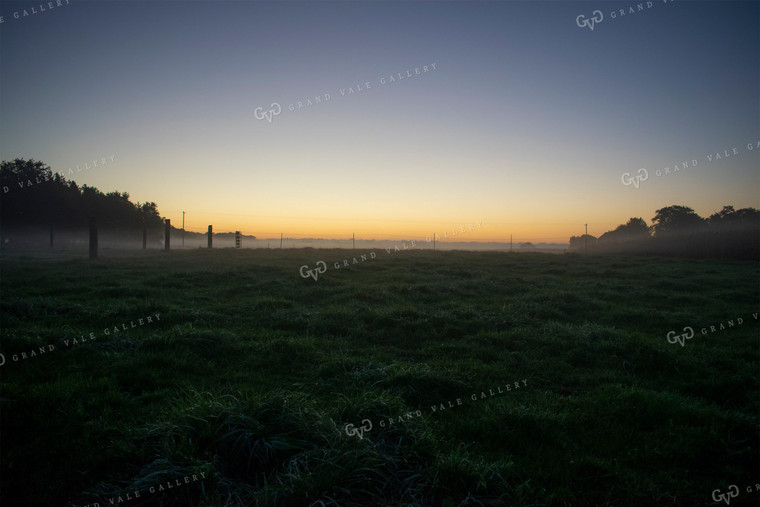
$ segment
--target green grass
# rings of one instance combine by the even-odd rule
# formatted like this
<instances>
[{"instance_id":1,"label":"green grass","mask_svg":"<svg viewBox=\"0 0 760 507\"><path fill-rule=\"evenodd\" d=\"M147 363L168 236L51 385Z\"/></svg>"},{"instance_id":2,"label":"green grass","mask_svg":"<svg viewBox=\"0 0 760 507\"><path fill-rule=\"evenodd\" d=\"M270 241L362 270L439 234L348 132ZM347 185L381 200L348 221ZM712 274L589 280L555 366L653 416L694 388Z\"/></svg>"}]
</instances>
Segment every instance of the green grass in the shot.
<instances>
[{"instance_id":1,"label":"green grass","mask_svg":"<svg viewBox=\"0 0 760 507\"><path fill-rule=\"evenodd\" d=\"M411 251L388 254L378 249L376 259L335 270L332 263L351 256L350 250L229 250L118 253L103 251L101 260L3 253L0 279L2 351L0 414L1 505L111 505L108 499L140 489L142 496L118 505L535 505L712 505L711 492L736 483L741 492L731 505L760 501L760 492L746 493L746 487L760 482L760 426L758 320L760 268L755 262L562 255ZM161 320L105 337L104 329L158 313ZM202 472L206 479L150 495L147 488ZM329 269L316 280L299 276L299 266L325 259ZM689 325L696 333L684 347L666 342L667 331L680 332ZM361 425L366 418L374 425L362 438L345 434L345 424ZM15 362L10 356L55 343L56 350ZM703 336L700 329L740 318L743 324ZM92 332L97 338L71 347L61 341ZM505 392L504 385L520 381L520 388Z\"/></svg>"}]
</instances>

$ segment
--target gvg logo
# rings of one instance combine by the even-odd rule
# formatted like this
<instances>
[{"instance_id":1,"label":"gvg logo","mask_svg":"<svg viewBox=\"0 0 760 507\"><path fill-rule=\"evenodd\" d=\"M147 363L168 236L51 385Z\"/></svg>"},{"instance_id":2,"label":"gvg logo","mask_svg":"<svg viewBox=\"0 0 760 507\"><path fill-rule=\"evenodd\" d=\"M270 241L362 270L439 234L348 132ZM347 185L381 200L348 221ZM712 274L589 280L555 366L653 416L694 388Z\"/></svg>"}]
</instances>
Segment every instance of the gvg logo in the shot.
<instances>
[{"instance_id":1,"label":"gvg logo","mask_svg":"<svg viewBox=\"0 0 760 507\"><path fill-rule=\"evenodd\" d=\"M684 334L676 335L675 331L668 332L666 336L669 343L673 344L678 343L683 347L685 346L685 340L688 340L694 337L694 329L688 326L683 328Z\"/></svg>"},{"instance_id":2,"label":"gvg logo","mask_svg":"<svg viewBox=\"0 0 760 507\"><path fill-rule=\"evenodd\" d=\"M577 26L581 28L586 27L593 31L596 23L600 23L603 21L604 17L602 12L598 10L594 10L591 18L586 18L583 14L576 16L576 22Z\"/></svg>"},{"instance_id":3,"label":"gvg logo","mask_svg":"<svg viewBox=\"0 0 760 507\"><path fill-rule=\"evenodd\" d=\"M319 274L325 273L327 269L327 264L323 261L319 261L316 263L317 267L316 268L309 270L307 265L303 265L300 269L300 273L303 278L308 278L310 275L316 282ZM304 274L304 268L307 268L305 272Z\"/></svg>"},{"instance_id":4,"label":"gvg logo","mask_svg":"<svg viewBox=\"0 0 760 507\"><path fill-rule=\"evenodd\" d=\"M623 184L627 186L633 184L636 189L639 189L640 182L648 180L648 171L643 168L639 168L637 176L632 177L629 172L623 173L621 179Z\"/></svg>"},{"instance_id":5,"label":"gvg logo","mask_svg":"<svg viewBox=\"0 0 760 507\"><path fill-rule=\"evenodd\" d=\"M685 326L682 334L678 334L674 331L669 331L666 336L669 343L673 344L680 343L683 348L685 345L685 341L693 338L695 334L694 329L689 326ZM740 317L737 317L736 322L732 319L727 321L725 326L722 322L717 325L705 326L701 328L701 333L704 335L717 332L741 325L743 325L744 320ZM753 317L757 322L760 311L752 314Z\"/></svg>"},{"instance_id":6,"label":"gvg logo","mask_svg":"<svg viewBox=\"0 0 760 507\"><path fill-rule=\"evenodd\" d=\"M268 123L272 123L273 117L281 114L282 109L279 103L274 102L270 104L270 108L268 111L264 111L262 107L257 107L254 111L254 116L259 120L267 119Z\"/></svg>"},{"instance_id":7,"label":"gvg logo","mask_svg":"<svg viewBox=\"0 0 760 507\"><path fill-rule=\"evenodd\" d=\"M369 432L372 428L372 422L367 419L362 419L362 426L357 428L352 424L350 423L345 426L345 431L348 436L352 436L356 435L361 439L363 439L363 434L365 431Z\"/></svg>"},{"instance_id":8,"label":"gvg logo","mask_svg":"<svg viewBox=\"0 0 760 507\"><path fill-rule=\"evenodd\" d=\"M726 493L720 493L720 489L713 490L712 495L713 501L717 502L724 501L729 506L731 498L737 497L739 493L739 488L735 485L731 485Z\"/></svg>"}]
</instances>

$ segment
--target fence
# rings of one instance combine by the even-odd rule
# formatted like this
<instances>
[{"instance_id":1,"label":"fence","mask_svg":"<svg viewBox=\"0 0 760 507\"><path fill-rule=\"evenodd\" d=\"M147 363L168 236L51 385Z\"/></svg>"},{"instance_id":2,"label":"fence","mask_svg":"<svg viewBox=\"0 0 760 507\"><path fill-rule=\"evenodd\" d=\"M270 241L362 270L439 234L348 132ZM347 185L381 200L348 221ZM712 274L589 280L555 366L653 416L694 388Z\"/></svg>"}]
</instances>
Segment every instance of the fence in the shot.
<instances>
[{"instance_id":1,"label":"fence","mask_svg":"<svg viewBox=\"0 0 760 507\"><path fill-rule=\"evenodd\" d=\"M489 242L472 234L460 234L456 236L432 233L422 238L387 234L388 239L378 240L357 238L356 233L325 239L305 234L292 234L265 232L263 238L239 230L232 232L214 233L213 225L208 225L206 229L185 230L173 228L169 219L165 220L162 225L149 227L122 227L113 223L102 223L96 218L91 218L88 229L67 230L37 226L13 230L1 229L3 248L16 247L43 249L47 246L61 250L76 250L89 249L90 258L97 259L101 249L137 250L176 249L218 248L257 249L329 248L367 251L388 248L410 249L443 250L457 249L468 250L511 251L510 242ZM172 235L183 234L185 247L172 245ZM525 251L529 249L518 247L520 243L516 240L514 251ZM416 245L411 245L413 239Z\"/></svg>"}]
</instances>

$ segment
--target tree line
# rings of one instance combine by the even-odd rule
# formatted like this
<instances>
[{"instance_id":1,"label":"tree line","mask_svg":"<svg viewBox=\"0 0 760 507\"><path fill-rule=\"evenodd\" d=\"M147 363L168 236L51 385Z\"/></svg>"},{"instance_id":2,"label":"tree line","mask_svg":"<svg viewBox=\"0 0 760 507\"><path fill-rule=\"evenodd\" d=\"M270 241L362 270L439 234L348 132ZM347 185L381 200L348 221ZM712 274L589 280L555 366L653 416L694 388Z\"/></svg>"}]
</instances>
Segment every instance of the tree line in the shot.
<instances>
[{"instance_id":1,"label":"tree line","mask_svg":"<svg viewBox=\"0 0 760 507\"><path fill-rule=\"evenodd\" d=\"M0 163L0 217L4 235L11 231L39 227L52 227L58 230L81 230L87 228L91 217L96 217L99 228L111 229L148 230L153 231L160 230L164 223L155 202L132 203L128 193L115 191L104 193L94 187L86 185L79 186L75 181L68 181L59 173L53 173L50 167L40 161L17 159Z\"/></svg>"},{"instance_id":2,"label":"tree line","mask_svg":"<svg viewBox=\"0 0 760 507\"><path fill-rule=\"evenodd\" d=\"M672 205L657 210L649 226L642 217L631 218L625 223L597 238L591 235L571 236L569 248L573 251L596 253L628 253L658 255L673 255L689 257L721 257L741 259L760 259L760 211L754 208L746 208L736 209L730 205L724 206L721 211L704 218L697 214L692 208L681 205Z\"/></svg>"}]
</instances>

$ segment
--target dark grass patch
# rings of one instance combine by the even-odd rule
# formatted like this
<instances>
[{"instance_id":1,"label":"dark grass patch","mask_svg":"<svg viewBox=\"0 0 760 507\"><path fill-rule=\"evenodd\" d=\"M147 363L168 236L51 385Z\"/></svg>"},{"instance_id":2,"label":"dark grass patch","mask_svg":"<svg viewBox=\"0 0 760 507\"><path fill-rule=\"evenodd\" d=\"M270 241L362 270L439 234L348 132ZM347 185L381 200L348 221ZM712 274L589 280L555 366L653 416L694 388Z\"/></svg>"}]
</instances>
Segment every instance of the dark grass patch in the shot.
<instances>
[{"instance_id":1,"label":"dark grass patch","mask_svg":"<svg viewBox=\"0 0 760 507\"><path fill-rule=\"evenodd\" d=\"M378 249L378 258L348 269L330 270L316 281L299 276L300 265L349 258L346 250L223 250L107 256L96 261L3 256L0 281L2 354L0 409L0 503L10 505L80 505L116 496L203 469L209 479L150 498L147 505L707 505L713 488L755 484L760 467L757 323L759 266L731 261L468 252L404 251L390 255ZM103 328L159 312L162 321L106 337ZM527 378L526 388L472 402L469 395ZM683 347L666 342L666 334L692 325L696 335ZM16 362L8 355L50 344L61 349ZM362 439L345 433L346 424L360 425L365 418L374 424ZM93 332L98 339L66 349L60 340ZM702 335L701 327L723 323L726 329ZM450 402L456 406L433 412L431 406ZM728 328L727 322L741 316L745 323Z\"/></svg>"}]
</instances>

